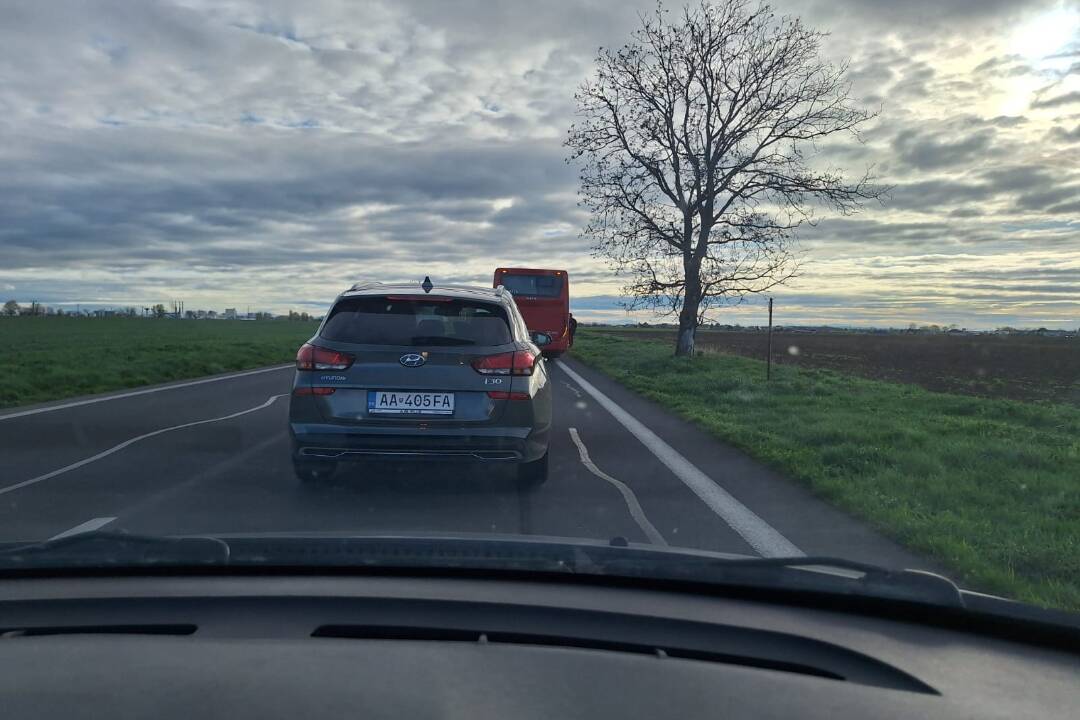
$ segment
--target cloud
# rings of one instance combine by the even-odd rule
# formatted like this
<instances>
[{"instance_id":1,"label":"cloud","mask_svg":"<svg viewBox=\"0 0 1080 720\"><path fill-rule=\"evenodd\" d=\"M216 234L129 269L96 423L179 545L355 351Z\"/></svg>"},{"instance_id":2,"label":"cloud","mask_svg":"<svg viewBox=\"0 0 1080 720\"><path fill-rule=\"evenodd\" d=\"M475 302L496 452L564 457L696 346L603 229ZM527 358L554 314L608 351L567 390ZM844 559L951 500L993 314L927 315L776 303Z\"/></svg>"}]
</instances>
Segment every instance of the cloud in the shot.
<instances>
[{"instance_id":1,"label":"cloud","mask_svg":"<svg viewBox=\"0 0 1080 720\"><path fill-rule=\"evenodd\" d=\"M921 170L938 169L960 164L971 164L973 160L985 155L991 148L996 134L990 130L978 131L961 138L947 140L932 136L915 129L907 129L898 134L894 141L894 146L901 162Z\"/></svg>"},{"instance_id":2,"label":"cloud","mask_svg":"<svg viewBox=\"0 0 1080 720\"><path fill-rule=\"evenodd\" d=\"M1055 108L1076 103L1080 103L1080 91L1073 91L1045 99L1036 99L1031 104L1031 109L1040 109Z\"/></svg>"},{"instance_id":3,"label":"cloud","mask_svg":"<svg viewBox=\"0 0 1080 720\"><path fill-rule=\"evenodd\" d=\"M1080 123L1070 130L1057 124L1048 132L1048 140L1055 143L1070 144L1080 142Z\"/></svg>"},{"instance_id":4,"label":"cloud","mask_svg":"<svg viewBox=\"0 0 1080 720\"><path fill-rule=\"evenodd\" d=\"M1073 199L1080 199L1080 185L1050 187L1039 191L1022 194L1017 200L1017 206L1025 210L1035 210L1046 211L1052 206L1061 207L1061 202Z\"/></svg>"},{"instance_id":5,"label":"cloud","mask_svg":"<svg viewBox=\"0 0 1080 720\"><path fill-rule=\"evenodd\" d=\"M1034 74L1035 70L1025 59L1022 55L1014 54L993 57L977 65L972 71L974 75L1006 78Z\"/></svg>"},{"instance_id":6,"label":"cloud","mask_svg":"<svg viewBox=\"0 0 1080 720\"><path fill-rule=\"evenodd\" d=\"M916 210L956 205L963 203L980 203L994 197L999 191L989 184L947 179L929 179L907 183L901 183L893 186L888 206L896 210Z\"/></svg>"},{"instance_id":7,"label":"cloud","mask_svg":"<svg viewBox=\"0 0 1080 720\"><path fill-rule=\"evenodd\" d=\"M1044 209L1048 213L1058 215L1071 215L1073 216L1080 215L1080 199L1052 205ZM1066 195L1066 198L1070 196L1080 198L1080 194L1075 191L1069 195Z\"/></svg>"},{"instance_id":8,"label":"cloud","mask_svg":"<svg viewBox=\"0 0 1080 720\"><path fill-rule=\"evenodd\" d=\"M326 259L361 258L384 251L387 246L469 239L475 251L486 251L499 242L500 230L525 239L556 223L578 224L577 207L549 195L572 188L573 173L561 160L561 147L551 140L521 144L501 142L403 143L390 147L358 136L336 137L316 133L297 136L270 129L256 128L224 137L214 131L139 129L86 131L65 143L65 136L42 138L39 152L0 178L0 214L11 220L0 232L8 251L6 266L38 265L43 251L53 252L55 260L71 262L99 257L130 260L171 258L223 263L270 262L310 254L311 242L348 242L321 252ZM58 186L56 176L45 168L52 162L61 162L82 181ZM528 197L516 212L497 212L491 203L508 195ZM257 256L231 242L254 237L263 244ZM95 147L95 154L79 156L83 146ZM154 183L145 183L145 174L154 174Z\"/></svg>"},{"instance_id":9,"label":"cloud","mask_svg":"<svg viewBox=\"0 0 1080 720\"><path fill-rule=\"evenodd\" d=\"M143 304L183 297L193 304L317 309L338 289L363 276L407 280L429 273L446 281L486 284L498 264L552 265L569 269L583 297L613 297L624 282L591 254L576 196L577 178L561 143L573 113L573 91L590 70L598 47L624 43L650 0L616 4L594 0L491 4L485 0L396 2L317 0L301 3L100 0L93 2L11 3L0 26L0 135L0 288L44 302ZM1034 84L1060 79L1032 58L1011 54L1003 29L1048 7L1047 3L851 0L845 3L779 3L831 34L823 49L831 59L851 58L853 94L883 114L865 129L863 145L841 136L824 141L815 162L857 173L872 163L884 184L895 186L889 203L852 218L828 218L803 233L809 265L823 269L888 253L894 264L906 257L966 252L983 258L980 273L1014 254L1051 253L1058 263L1071 262L1080 231L1069 223L1077 208L1076 133L1065 86L1028 114ZM903 283L889 289L902 298Z\"/></svg>"},{"instance_id":10,"label":"cloud","mask_svg":"<svg viewBox=\"0 0 1080 720\"><path fill-rule=\"evenodd\" d=\"M907 27L916 29L925 34L942 27L942 23L949 22L949 31L956 27L950 23L961 22L966 29L975 30L986 24L996 24L1008 19L1054 6L1054 0L1038 0L1026 2L1012 2L1008 0L951 0L945 3L938 0L910 0L906 2L894 2L890 0L853 0L841 3L819 0L813 6L813 15L832 18L845 17L856 23L881 27L902 28Z\"/></svg>"},{"instance_id":11,"label":"cloud","mask_svg":"<svg viewBox=\"0 0 1080 720\"><path fill-rule=\"evenodd\" d=\"M1054 173L1044 165L1002 164L991 169L984 170L978 174L978 178L983 181L996 192L1003 192L1024 191L1053 185L1055 180Z\"/></svg>"}]
</instances>

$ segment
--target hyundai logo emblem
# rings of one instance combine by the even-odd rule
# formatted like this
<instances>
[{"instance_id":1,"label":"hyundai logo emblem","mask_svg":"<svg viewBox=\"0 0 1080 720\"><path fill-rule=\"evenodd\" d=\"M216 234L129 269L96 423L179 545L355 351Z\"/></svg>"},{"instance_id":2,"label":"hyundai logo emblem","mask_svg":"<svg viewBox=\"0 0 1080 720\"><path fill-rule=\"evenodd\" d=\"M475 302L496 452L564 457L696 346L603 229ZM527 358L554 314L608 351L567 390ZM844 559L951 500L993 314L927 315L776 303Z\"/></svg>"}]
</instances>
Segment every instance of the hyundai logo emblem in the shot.
<instances>
[{"instance_id":1,"label":"hyundai logo emblem","mask_svg":"<svg viewBox=\"0 0 1080 720\"><path fill-rule=\"evenodd\" d=\"M420 354L410 353L400 357L399 361L403 366L410 367L418 367L423 365L427 360Z\"/></svg>"}]
</instances>

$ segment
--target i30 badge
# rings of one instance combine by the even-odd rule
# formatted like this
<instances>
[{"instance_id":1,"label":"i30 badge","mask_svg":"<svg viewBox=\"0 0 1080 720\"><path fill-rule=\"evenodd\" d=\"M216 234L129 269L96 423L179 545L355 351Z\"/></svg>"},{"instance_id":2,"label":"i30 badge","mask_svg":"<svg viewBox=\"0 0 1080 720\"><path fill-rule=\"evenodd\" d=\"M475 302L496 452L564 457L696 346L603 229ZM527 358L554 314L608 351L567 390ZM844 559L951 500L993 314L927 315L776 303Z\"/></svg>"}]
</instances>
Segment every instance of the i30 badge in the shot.
<instances>
[{"instance_id":1,"label":"i30 badge","mask_svg":"<svg viewBox=\"0 0 1080 720\"><path fill-rule=\"evenodd\" d=\"M403 366L410 367L418 367L423 365L427 361L421 354L409 353L400 357L399 361Z\"/></svg>"}]
</instances>

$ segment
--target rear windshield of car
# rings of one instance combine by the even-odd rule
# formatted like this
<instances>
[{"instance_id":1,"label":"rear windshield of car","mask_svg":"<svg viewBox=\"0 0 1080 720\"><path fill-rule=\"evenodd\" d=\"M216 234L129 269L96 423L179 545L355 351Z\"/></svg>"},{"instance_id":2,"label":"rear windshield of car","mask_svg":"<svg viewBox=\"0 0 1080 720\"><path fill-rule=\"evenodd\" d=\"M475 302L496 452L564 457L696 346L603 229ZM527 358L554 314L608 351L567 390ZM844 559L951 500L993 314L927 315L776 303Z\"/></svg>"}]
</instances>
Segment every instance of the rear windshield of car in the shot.
<instances>
[{"instance_id":1,"label":"rear windshield of car","mask_svg":"<svg viewBox=\"0 0 1080 720\"><path fill-rule=\"evenodd\" d=\"M550 275L532 275L522 274L518 275L509 274L503 275L500 282L505 287L515 296L524 296L556 298L561 296L563 277Z\"/></svg>"},{"instance_id":2,"label":"rear windshield of car","mask_svg":"<svg viewBox=\"0 0 1080 720\"><path fill-rule=\"evenodd\" d=\"M342 299L332 309L320 336L326 339L351 343L377 345L488 346L510 343L513 338L506 312L500 304L462 299L414 298L395 298L391 296L366 296Z\"/></svg>"}]
</instances>

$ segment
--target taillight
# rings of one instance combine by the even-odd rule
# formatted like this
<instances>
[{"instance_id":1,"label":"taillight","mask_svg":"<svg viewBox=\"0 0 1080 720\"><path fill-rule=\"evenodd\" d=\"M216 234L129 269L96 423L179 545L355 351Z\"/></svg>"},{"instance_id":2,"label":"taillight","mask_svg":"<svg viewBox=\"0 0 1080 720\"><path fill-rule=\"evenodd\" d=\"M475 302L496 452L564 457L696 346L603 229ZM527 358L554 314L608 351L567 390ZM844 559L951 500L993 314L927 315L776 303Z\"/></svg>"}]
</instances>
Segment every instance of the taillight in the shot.
<instances>
[{"instance_id":1,"label":"taillight","mask_svg":"<svg viewBox=\"0 0 1080 720\"><path fill-rule=\"evenodd\" d=\"M294 391L294 396L324 396L333 394L337 388L330 387L299 386Z\"/></svg>"},{"instance_id":2,"label":"taillight","mask_svg":"<svg viewBox=\"0 0 1080 720\"><path fill-rule=\"evenodd\" d=\"M493 391L488 391L487 396L492 399L503 400L522 401L530 399L530 394L523 392Z\"/></svg>"},{"instance_id":3,"label":"taillight","mask_svg":"<svg viewBox=\"0 0 1080 720\"><path fill-rule=\"evenodd\" d=\"M296 357L296 369L301 370L343 370L349 368L353 363L355 359L353 355L305 343L299 350Z\"/></svg>"},{"instance_id":4,"label":"taillight","mask_svg":"<svg viewBox=\"0 0 1080 720\"><path fill-rule=\"evenodd\" d=\"M503 353L478 358L472 362L472 366L477 372L487 375L532 375L536 359L533 353L523 350Z\"/></svg>"}]
</instances>

